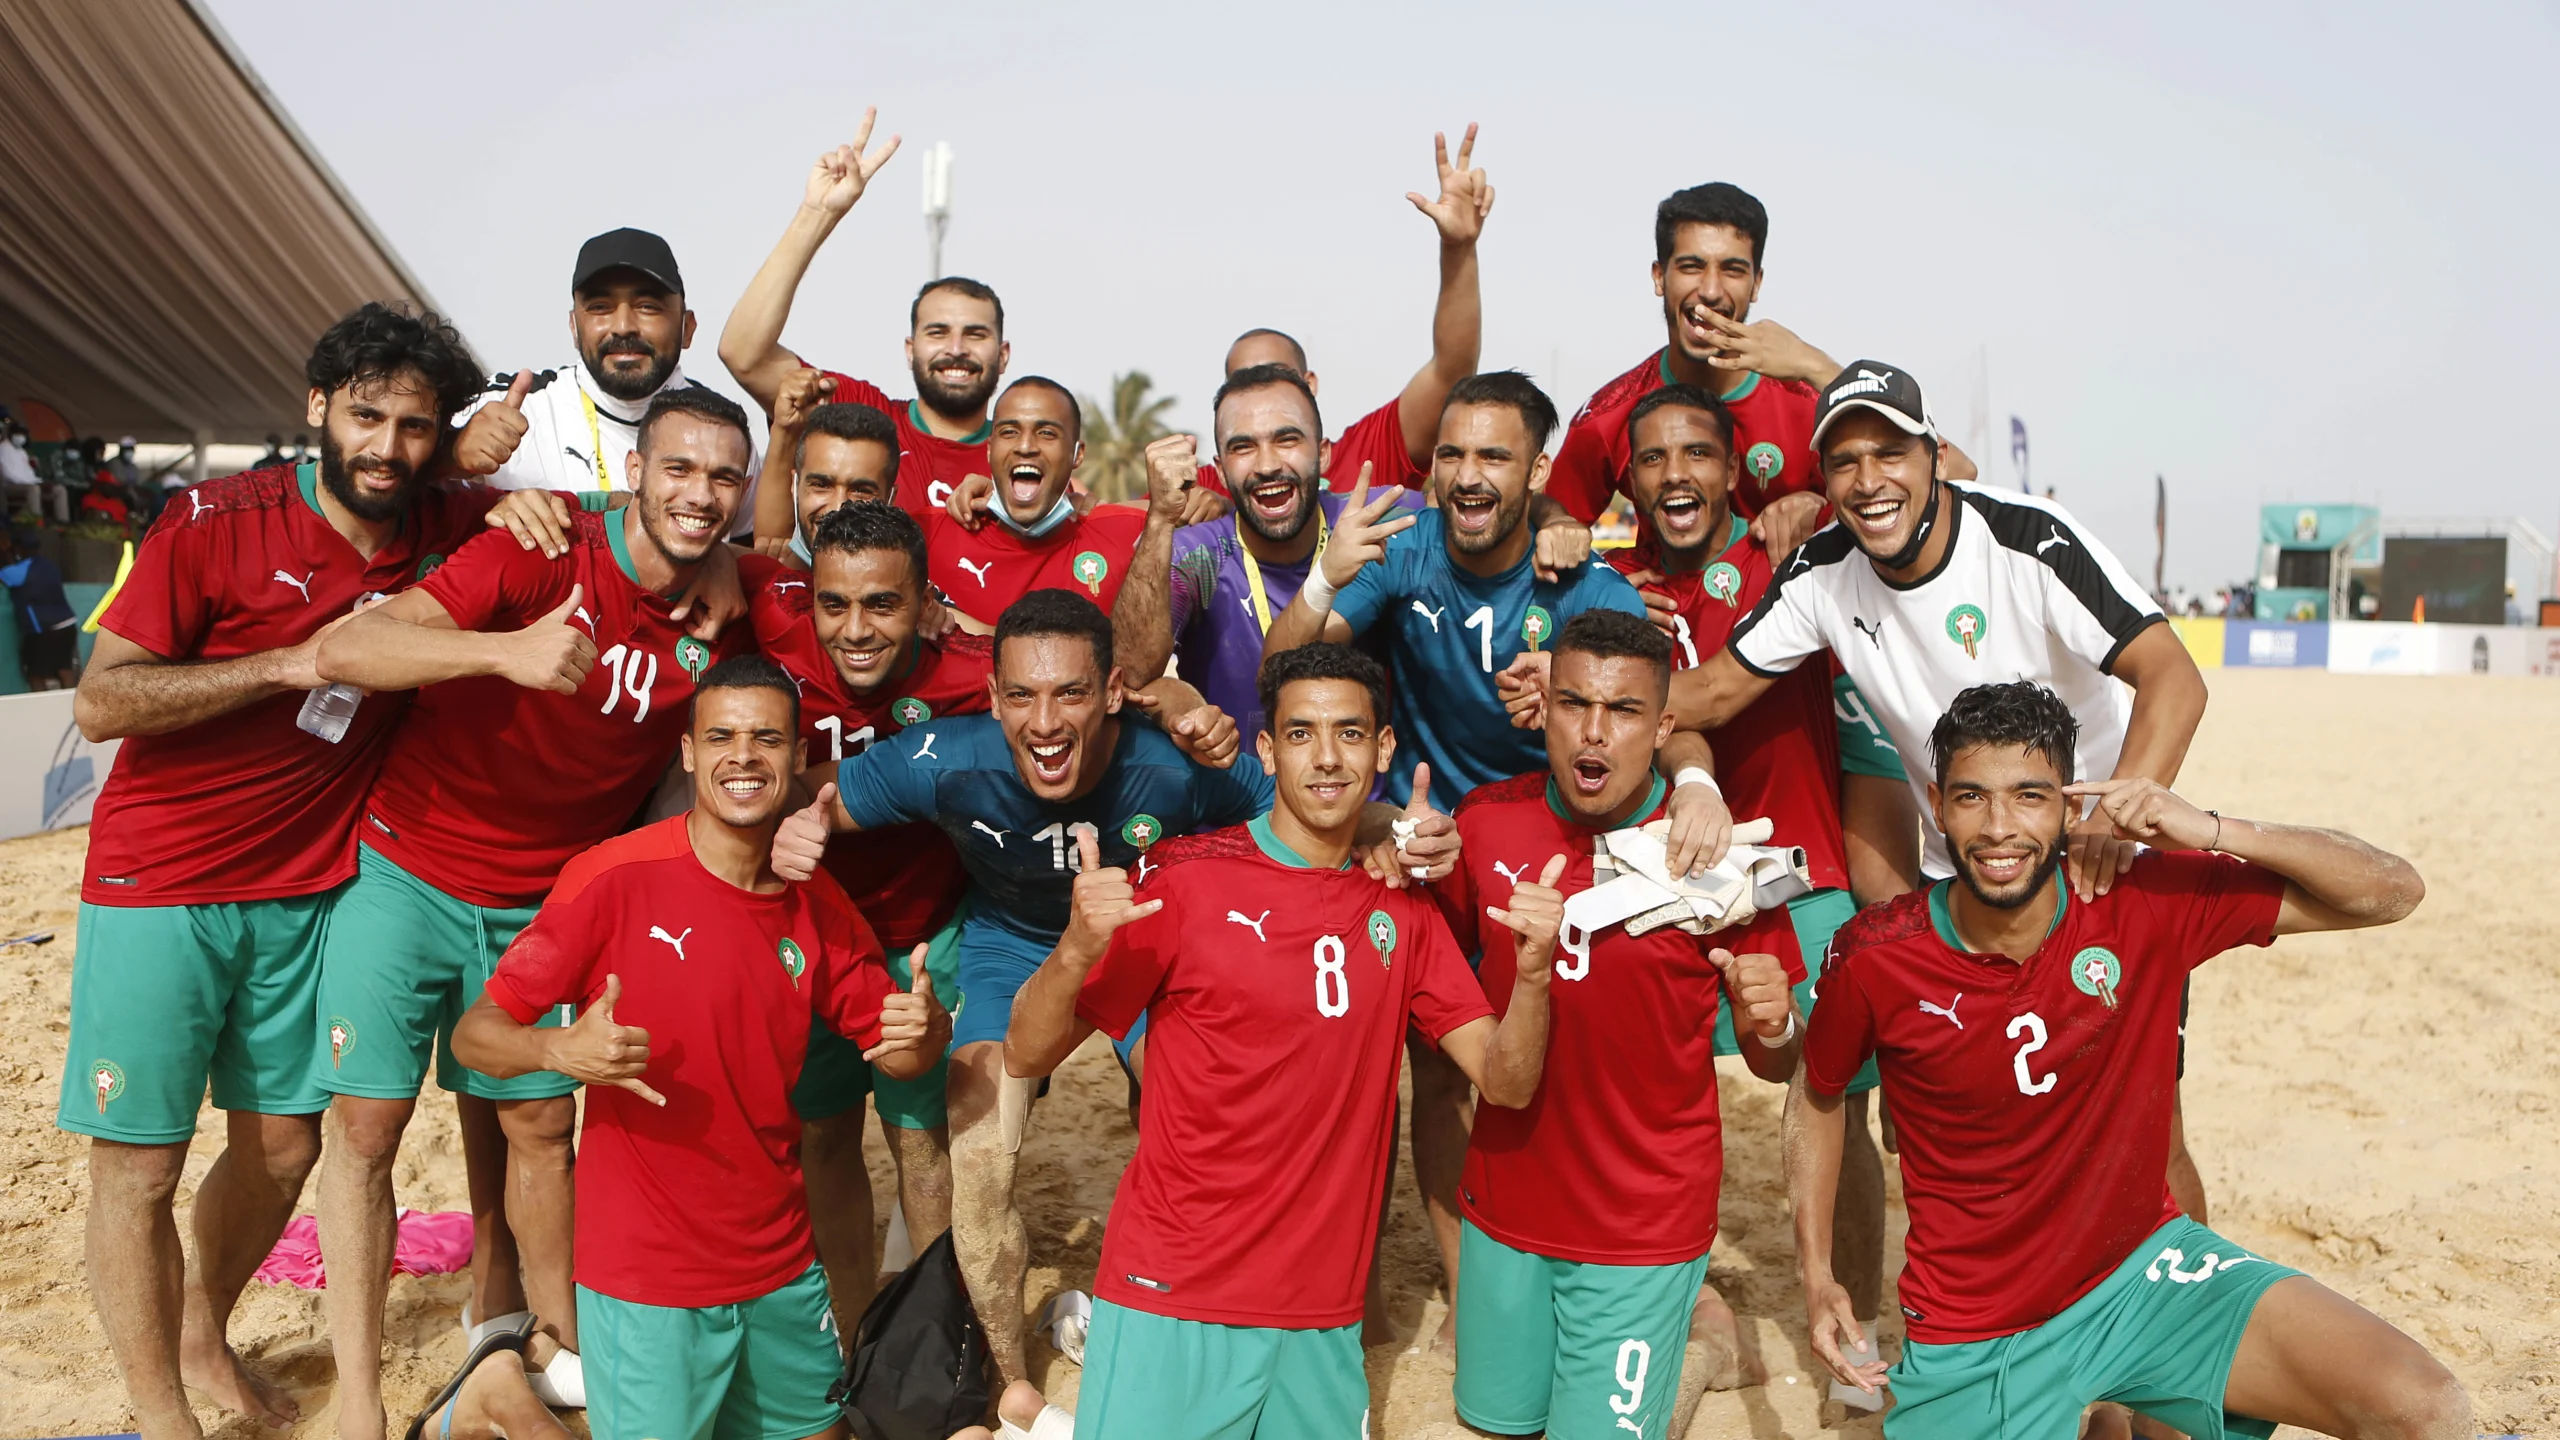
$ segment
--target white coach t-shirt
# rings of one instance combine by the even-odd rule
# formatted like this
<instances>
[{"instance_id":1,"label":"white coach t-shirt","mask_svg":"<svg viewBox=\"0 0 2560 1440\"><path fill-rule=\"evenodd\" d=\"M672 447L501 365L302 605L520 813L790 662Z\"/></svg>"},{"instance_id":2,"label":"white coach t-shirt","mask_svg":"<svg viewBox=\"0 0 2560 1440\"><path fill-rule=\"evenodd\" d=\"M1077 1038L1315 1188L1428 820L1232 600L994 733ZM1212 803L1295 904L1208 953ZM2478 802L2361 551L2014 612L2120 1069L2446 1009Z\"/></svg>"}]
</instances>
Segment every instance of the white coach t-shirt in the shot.
<instances>
[{"instance_id":1,"label":"white coach t-shirt","mask_svg":"<svg viewBox=\"0 0 2560 1440\"><path fill-rule=\"evenodd\" d=\"M597 388L583 361L573 360L565 366L534 372L534 385L522 405L528 429L513 455L496 471L483 478L484 483L503 490L542 489L580 493L629 489L627 459L636 444L637 425L655 394L636 401L619 400ZM502 401L514 378L513 370L493 375L489 390L453 420L458 429L484 406ZM737 531L752 534L754 492L761 461L751 438L747 493L741 503ZM681 389L693 383L677 367L660 389Z\"/></svg>"},{"instance_id":2,"label":"white coach t-shirt","mask_svg":"<svg viewBox=\"0 0 2560 1440\"><path fill-rule=\"evenodd\" d=\"M2115 770L2130 714L2131 689L2108 673L2127 642L2164 618L2155 602L2112 555L2051 501L1951 482L1940 522L1951 528L1948 549L1938 569L1905 587L1886 580L1837 522L1810 538L1789 558L1752 613L1738 624L1728 644L1737 661L1756 674L1775 677L1825 649L1836 655L1898 747L1925 822L1932 729L1958 693L1979 684L2031 679L2053 689L2079 720L2078 777L2107 778ZM1928 874L1953 874L1944 837L1926 823Z\"/></svg>"}]
</instances>

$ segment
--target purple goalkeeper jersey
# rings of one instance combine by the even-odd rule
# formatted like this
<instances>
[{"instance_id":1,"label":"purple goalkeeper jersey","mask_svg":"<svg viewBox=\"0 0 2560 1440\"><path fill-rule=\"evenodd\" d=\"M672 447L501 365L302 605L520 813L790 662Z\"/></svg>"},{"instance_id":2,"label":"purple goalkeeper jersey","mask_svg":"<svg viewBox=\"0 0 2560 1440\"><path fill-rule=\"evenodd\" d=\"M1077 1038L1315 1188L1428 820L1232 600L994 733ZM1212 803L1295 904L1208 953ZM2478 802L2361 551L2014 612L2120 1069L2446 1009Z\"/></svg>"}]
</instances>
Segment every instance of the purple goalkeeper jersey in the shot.
<instances>
[{"instance_id":1,"label":"purple goalkeeper jersey","mask_svg":"<svg viewBox=\"0 0 2560 1440\"><path fill-rule=\"evenodd\" d=\"M1257 690L1267 616L1275 618L1288 606L1309 574L1309 562L1258 565L1267 612L1257 609L1247 557L1238 533L1239 520L1232 515L1180 528L1174 535L1169 609L1180 676L1233 718L1248 749L1265 722ZM1328 530L1348 503L1348 496L1319 491L1317 499ZM1423 496L1407 491L1397 511L1423 509Z\"/></svg>"}]
</instances>

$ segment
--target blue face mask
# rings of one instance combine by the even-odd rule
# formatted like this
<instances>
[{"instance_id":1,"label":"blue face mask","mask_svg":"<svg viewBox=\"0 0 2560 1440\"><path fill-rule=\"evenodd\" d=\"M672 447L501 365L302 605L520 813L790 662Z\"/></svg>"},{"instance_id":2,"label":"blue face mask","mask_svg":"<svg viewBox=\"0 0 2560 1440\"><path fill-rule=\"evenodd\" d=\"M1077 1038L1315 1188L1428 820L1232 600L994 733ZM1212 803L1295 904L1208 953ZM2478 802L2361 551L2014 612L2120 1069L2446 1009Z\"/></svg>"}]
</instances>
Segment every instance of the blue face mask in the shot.
<instances>
[{"instance_id":1,"label":"blue face mask","mask_svg":"<svg viewBox=\"0 0 2560 1440\"><path fill-rule=\"evenodd\" d=\"M1028 525L1016 521L1000 498L992 499L989 510L993 517L1008 528L1028 539L1039 539L1054 531L1075 517L1076 512L1069 496L1062 492L1050 510L1036 522Z\"/></svg>"}]
</instances>

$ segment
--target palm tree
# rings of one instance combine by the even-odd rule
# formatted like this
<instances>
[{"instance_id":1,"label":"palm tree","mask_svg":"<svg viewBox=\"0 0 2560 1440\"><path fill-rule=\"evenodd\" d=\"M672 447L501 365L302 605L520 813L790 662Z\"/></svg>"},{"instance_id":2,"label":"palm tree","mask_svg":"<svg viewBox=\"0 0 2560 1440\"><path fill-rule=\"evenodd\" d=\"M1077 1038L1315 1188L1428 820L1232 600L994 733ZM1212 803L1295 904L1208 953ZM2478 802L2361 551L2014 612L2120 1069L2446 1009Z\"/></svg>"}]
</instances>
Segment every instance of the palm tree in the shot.
<instances>
[{"instance_id":1,"label":"palm tree","mask_svg":"<svg viewBox=\"0 0 2560 1440\"><path fill-rule=\"evenodd\" d=\"M1076 476L1100 503L1143 503L1147 487L1146 446L1170 432L1162 417L1178 402L1172 395L1150 397L1154 382L1143 370L1114 375L1107 409L1089 396L1079 395L1086 457Z\"/></svg>"}]
</instances>

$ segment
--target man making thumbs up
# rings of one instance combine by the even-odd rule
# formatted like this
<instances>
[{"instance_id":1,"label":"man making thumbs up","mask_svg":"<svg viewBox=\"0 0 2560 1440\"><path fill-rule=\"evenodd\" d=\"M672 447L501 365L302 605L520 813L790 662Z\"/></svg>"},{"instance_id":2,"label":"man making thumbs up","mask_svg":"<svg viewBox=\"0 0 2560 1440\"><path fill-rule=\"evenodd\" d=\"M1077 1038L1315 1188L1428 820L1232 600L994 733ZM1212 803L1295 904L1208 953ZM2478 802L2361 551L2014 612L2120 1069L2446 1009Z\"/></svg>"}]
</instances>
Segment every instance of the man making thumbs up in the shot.
<instances>
[{"instance_id":1,"label":"man making thumbs up","mask_svg":"<svg viewBox=\"0 0 2560 1440\"><path fill-rule=\"evenodd\" d=\"M912 1079L940 1059L951 1025L918 954L911 991L894 986L873 933L831 877L784 882L767 860L802 753L793 683L772 661L743 656L703 675L681 751L695 788L692 811L606 842L571 860L536 920L519 935L452 1037L457 1059L497 1078L552 1071L589 1085L575 1258L592 1430L598 1435L821 1435L838 1422L826 1395L840 1368L799 1165L800 1120L791 1100L814 1020L859 1045L881 1073ZM535 1023L558 1004L586 1005L574 1026L538 1029Z\"/></svg>"},{"instance_id":2,"label":"man making thumbs up","mask_svg":"<svg viewBox=\"0 0 2560 1440\"><path fill-rule=\"evenodd\" d=\"M322 946L314 1078L333 1098L319 1209L323 1251L339 1266L327 1300L340 1380L342 1440L374 1440L381 1314L389 1272L393 1160L437 1044L571 857L621 830L661 775L683 729L695 682L713 663L754 644L743 625L706 644L676 622L674 599L711 564L744 494L749 452L746 418L736 405L703 389L663 392L651 404L626 478L638 502L609 514L575 515L566 553L551 558L496 530L481 534L411 589L334 630L320 645L319 677L377 691L422 687L363 808L355 880L335 897ZM446 1054L438 1058L439 1084L456 1093L484 1251L469 1314L482 1324L529 1309L543 1319L538 1392L559 1404L579 1404L574 1364L551 1365L551 1342L577 1350L570 1270L572 1078L540 1072L503 1080L469 1071ZM758 555L735 558L751 591L775 575L774 563Z\"/></svg>"},{"instance_id":3,"label":"man making thumbs up","mask_svg":"<svg viewBox=\"0 0 2560 1440\"><path fill-rule=\"evenodd\" d=\"M1720 999L1730 1001L1742 1054L1756 1076L1782 1084L1793 1072L1802 1040L1789 986L1804 977L1772 954L1734 954L1707 937L1668 925L1638 935L1618 923L1592 930L1567 925L1553 961L1551 1064L1534 1108L1478 1111L1458 1191L1465 1218L1456 1301L1458 1416L1485 1432L1573 1437L1613 1434L1624 1420L1645 1436L1682 1435L1702 1386L1736 1384L1740 1364L1732 1314L1703 1282L1715 1230L1722 1155L1714 1043ZM1675 730L1665 703L1672 674L1672 639L1625 613L1590 612L1568 622L1556 638L1540 771L1476 790L1457 810L1461 857L1452 882L1435 888L1461 946L1482 951L1479 973L1489 999L1513 993L1516 943L1508 931L1478 923L1489 901L1558 889L1568 898L1593 887L1595 844L1603 834L1666 816L1666 784L1654 771L1656 750ZM1513 886L1543 863L1549 867L1538 887Z\"/></svg>"},{"instance_id":4,"label":"man making thumbs up","mask_svg":"<svg viewBox=\"0 0 2560 1440\"><path fill-rule=\"evenodd\" d=\"M1546 885L1522 885L1490 919L1517 937L1519 958L1505 1016L1497 1024L1440 915L1417 888L1392 889L1358 863L1365 797L1395 751L1383 668L1350 646L1317 644L1286 652L1265 665L1259 755L1277 790L1272 809L1244 824L1156 846L1138 883L1086 843L1068 922L1053 951L1015 999L1004 1053L1010 1074L1047 1075L1095 1028L1121 1035L1146 1013L1151 1028L1147 1122L1113 1205L1099 1267L1076 1426L1086 1436L1365 1435L1368 1398L1358 1327L1390 1153L1401 1044L1408 1025L1419 1029L1497 1106L1525 1105L1538 1089L1547 1043L1548 962L1562 899Z\"/></svg>"}]
</instances>

